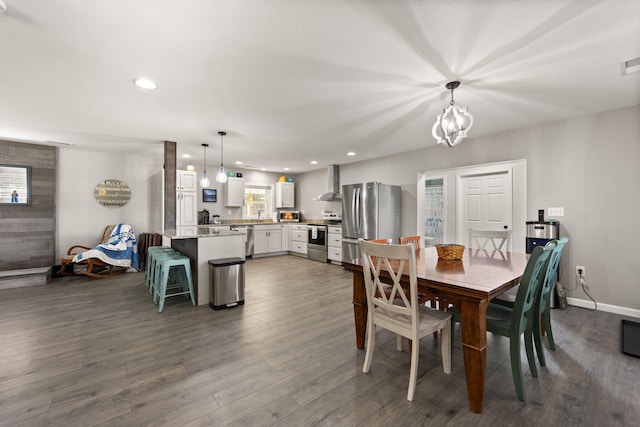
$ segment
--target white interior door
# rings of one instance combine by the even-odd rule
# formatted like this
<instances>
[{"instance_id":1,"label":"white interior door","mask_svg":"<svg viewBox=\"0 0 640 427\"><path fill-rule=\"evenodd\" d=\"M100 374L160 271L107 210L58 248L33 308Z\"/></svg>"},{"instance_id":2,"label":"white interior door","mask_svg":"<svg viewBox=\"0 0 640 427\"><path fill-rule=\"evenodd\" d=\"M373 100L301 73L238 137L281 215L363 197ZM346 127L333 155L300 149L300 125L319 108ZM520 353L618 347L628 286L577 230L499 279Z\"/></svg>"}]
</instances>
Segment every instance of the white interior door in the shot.
<instances>
[{"instance_id":1,"label":"white interior door","mask_svg":"<svg viewBox=\"0 0 640 427\"><path fill-rule=\"evenodd\" d=\"M458 203L458 229L457 242L468 242L468 229L499 231L512 229L513 207L512 174L510 169L493 173L473 175L460 175L458 185L459 192ZM511 250L510 241L507 250Z\"/></svg>"}]
</instances>

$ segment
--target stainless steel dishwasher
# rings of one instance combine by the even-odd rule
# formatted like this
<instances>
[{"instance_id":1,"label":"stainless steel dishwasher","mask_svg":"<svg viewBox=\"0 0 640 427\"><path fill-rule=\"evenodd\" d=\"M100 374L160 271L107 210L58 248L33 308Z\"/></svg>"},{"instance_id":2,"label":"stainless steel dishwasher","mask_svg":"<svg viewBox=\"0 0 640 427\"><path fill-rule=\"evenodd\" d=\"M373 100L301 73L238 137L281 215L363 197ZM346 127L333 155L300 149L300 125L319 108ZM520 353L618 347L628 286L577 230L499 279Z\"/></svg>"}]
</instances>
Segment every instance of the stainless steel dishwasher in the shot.
<instances>
[{"instance_id":1,"label":"stainless steel dishwasher","mask_svg":"<svg viewBox=\"0 0 640 427\"><path fill-rule=\"evenodd\" d=\"M251 258L253 256L254 248L254 230L253 226L247 226L246 229L246 254L245 254L247 258Z\"/></svg>"},{"instance_id":2,"label":"stainless steel dishwasher","mask_svg":"<svg viewBox=\"0 0 640 427\"><path fill-rule=\"evenodd\" d=\"M254 230L252 225L243 226L232 226L230 230L239 231L244 231L246 234L245 255L248 259L252 257L254 249L254 237L253 232Z\"/></svg>"}]
</instances>

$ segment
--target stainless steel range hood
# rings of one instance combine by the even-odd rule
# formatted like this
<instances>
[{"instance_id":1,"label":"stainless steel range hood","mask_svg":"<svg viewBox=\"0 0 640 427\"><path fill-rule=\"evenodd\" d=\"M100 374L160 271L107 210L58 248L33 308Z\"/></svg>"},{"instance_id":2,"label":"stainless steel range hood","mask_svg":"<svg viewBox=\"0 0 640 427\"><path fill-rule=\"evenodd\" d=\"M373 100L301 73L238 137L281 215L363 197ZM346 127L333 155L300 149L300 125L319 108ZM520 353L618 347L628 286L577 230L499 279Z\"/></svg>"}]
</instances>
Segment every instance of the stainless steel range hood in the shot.
<instances>
[{"instance_id":1,"label":"stainless steel range hood","mask_svg":"<svg viewBox=\"0 0 640 427\"><path fill-rule=\"evenodd\" d=\"M325 201L332 201L341 200L342 198L340 191L339 174L339 165L330 165L328 168L328 192L322 194L316 197L316 200Z\"/></svg>"}]
</instances>

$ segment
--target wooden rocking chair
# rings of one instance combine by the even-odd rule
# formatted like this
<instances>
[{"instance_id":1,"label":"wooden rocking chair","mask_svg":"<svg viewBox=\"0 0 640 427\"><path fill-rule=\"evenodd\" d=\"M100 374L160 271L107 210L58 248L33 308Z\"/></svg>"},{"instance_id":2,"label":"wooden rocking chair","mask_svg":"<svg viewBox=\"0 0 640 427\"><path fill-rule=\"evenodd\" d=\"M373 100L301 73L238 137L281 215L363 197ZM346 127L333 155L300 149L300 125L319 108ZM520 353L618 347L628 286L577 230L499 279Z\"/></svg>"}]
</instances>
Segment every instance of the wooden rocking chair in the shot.
<instances>
[{"instance_id":1,"label":"wooden rocking chair","mask_svg":"<svg viewBox=\"0 0 640 427\"><path fill-rule=\"evenodd\" d=\"M125 272L126 268L110 265L97 258L88 258L79 262L74 262L73 259L76 254L92 249L92 248L80 245L76 245L69 248L66 256L62 257L60 275L76 276L77 275L85 275L96 278L104 278L114 276ZM115 225L110 225L105 228L99 244L107 243ZM75 265L86 266L86 271L84 268L81 273L75 273Z\"/></svg>"}]
</instances>

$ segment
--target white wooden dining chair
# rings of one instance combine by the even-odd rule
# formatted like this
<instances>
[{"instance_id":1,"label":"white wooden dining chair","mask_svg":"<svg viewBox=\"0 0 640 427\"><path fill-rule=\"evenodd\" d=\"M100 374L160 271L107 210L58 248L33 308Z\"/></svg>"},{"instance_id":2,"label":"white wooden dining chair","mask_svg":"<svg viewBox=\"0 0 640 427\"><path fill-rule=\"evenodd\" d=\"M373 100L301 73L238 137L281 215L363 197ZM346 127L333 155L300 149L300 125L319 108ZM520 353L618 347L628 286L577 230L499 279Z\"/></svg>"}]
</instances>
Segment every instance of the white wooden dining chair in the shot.
<instances>
[{"instance_id":1,"label":"white wooden dining chair","mask_svg":"<svg viewBox=\"0 0 640 427\"><path fill-rule=\"evenodd\" d=\"M363 372L369 372L371 365L375 343L376 327L379 326L406 338L412 340L410 373L407 400L412 401L415 393L419 352L419 339L434 332L442 331L441 354L444 372L448 374L451 370L450 332L451 314L426 307L418 303L415 249L413 244L403 245L374 243L359 239L359 245L364 263L363 268L368 307L366 351ZM402 275L409 275L409 290L408 294L400 282ZM402 350L401 343L398 339L398 351ZM384 291L391 285L391 293Z\"/></svg>"},{"instance_id":2,"label":"white wooden dining chair","mask_svg":"<svg viewBox=\"0 0 640 427\"><path fill-rule=\"evenodd\" d=\"M468 229L468 248L482 249L487 250L504 251L508 251L508 245L511 234L511 230L490 230Z\"/></svg>"}]
</instances>

